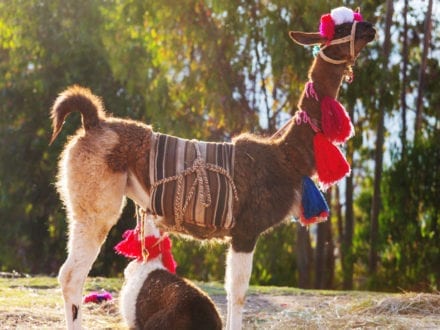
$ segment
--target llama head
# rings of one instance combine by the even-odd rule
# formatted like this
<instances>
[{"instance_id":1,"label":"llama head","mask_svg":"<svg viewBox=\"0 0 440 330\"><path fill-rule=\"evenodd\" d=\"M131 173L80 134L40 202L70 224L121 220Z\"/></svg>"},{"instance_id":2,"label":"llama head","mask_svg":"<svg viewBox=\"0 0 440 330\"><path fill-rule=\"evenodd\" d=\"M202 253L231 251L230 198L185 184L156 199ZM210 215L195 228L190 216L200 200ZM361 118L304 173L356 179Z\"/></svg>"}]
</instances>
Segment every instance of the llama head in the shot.
<instances>
[{"instance_id":1,"label":"llama head","mask_svg":"<svg viewBox=\"0 0 440 330\"><path fill-rule=\"evenodd\" d=\"M335 64L352 64L362 49L376 37L376 31L372 24L363 20L358 9L355 11L345 7L340 7L332 10L329 14L322 15L318 32L307 33L307 32L292 31L288 33L292 40L301 45L320 45L319 55L328 62Z\"/></svg>"}]
</instances>

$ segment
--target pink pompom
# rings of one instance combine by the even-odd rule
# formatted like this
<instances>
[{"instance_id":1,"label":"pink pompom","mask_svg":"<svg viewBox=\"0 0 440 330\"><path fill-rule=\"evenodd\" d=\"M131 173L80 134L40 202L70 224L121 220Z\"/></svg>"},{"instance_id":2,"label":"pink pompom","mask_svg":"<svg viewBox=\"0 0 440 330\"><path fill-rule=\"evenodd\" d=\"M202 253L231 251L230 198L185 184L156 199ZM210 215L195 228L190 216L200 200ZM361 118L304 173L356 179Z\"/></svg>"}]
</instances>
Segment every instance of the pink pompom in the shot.
<instances>
[{"instance_id":1,"label":"pink pompom","mask_svg":"<svg viewBox=\"0 0 440 330\"><path fill-rule=\"evenodd\" d=\"M359 22L363 21L362 15L360 13L356 12L354 12L354 20Z\"/></svg>"},{"instance_id":2,"label":"pink pompom","mask_svg":"<svg viewBox=\"0 0 440 330\"><path fill-rule=\"evenodd\" d=\"M317 133L314 138L314 143L315 163L320 184L323 189L327 188L344 177L346 175L350 173L350 166L341 151L334 145L321 133Z\"/></svg>"},{"instance_id":3,"label":"pink pompom","mask_svg":"<svg viewBox=\"0 0 440 330\"><path fill-rule=\"evenodd\" d=\"M326 96L322 99L321 106L321 113L322 129L324 134L331 142L336 143L343 143L347 140L354 135L354 129L349 116L342 104L330 97Z\"/></svg>"},{"instance_id":4,"label":"pink pompom","mask_svg":"<svg viewBox=\"0 0 440 330\"><path fill-rule=\"evenodd\" d=\"M326 14L321 16L320 24L319 29L321 35L329 40L332 40L334 36L335 30L335 24L330 14Z\"/></svg>"},{"instance_id":5,"label":"pink pompom","mask_svg":"<svg viewBox=\"0 0 440 330\"><path fill-rule=\"evenodd\" d=\"M96 303L100 303L104 301L107 301L112 300L112 296L109 292L105 291L101 291L103 292L93 292L85 296L83 301L85 302L83 303L92 303L90 302Z\"/></svg>"}]
</instances>

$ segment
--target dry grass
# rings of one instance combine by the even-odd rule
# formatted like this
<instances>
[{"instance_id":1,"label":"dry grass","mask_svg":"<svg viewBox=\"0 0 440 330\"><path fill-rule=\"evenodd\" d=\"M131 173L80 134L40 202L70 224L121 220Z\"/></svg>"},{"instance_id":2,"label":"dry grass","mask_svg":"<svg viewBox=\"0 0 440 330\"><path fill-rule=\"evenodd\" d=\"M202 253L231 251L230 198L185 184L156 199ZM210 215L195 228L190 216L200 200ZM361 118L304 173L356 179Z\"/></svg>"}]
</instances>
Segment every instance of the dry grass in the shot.
<instances>
[{"instance_id":1,"label":"dry grass","mask_svg":"<svg viewBox=\"0 0 440 330\"><path fill-rule=\"evenodd\" d=\"M407 293L402 295L383 298L376 302L374 306L366 308L364 312L372 314L399 315L411 315L413 314L423 316L440 315L440 293L433 294L419 293Z\"/></svg>"},{"instance_id":2,"label":"dry grass","mask_svg":"<svg viewBox=\"0 0 440 330\"><path fill-rule=\"evenodd\" d=\"M395 294L386 294L367 292L323 291L310 291L287 288L261 287L252 287L246 303L244 322L244 329L440 329L440 294L413 293ZM60 329L64 327L61 293L55 278L46 277L0 279L0 319L1 329ZM98 305L88 304L84 306L83 315L84 326L88 329L125 329L118 312L118 293L122 283L121 279L88 278L85 291L93 291L103 289L112 292L115 300ZM198 284L212 296L224 319L226 312L226 298L221 284L217 283L202 284Z\"/></svg>"}]
</instances>

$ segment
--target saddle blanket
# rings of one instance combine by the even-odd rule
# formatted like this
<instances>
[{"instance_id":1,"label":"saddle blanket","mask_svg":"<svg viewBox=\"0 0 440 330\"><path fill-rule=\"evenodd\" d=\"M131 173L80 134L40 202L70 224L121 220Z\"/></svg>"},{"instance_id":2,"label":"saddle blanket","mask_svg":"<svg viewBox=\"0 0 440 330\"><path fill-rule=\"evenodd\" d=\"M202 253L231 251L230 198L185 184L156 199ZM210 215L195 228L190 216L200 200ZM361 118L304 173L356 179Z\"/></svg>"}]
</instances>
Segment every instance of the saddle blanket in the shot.
<instances>
[{"instance_id":1,"label":"saddle blanket","mask_svg":"<svg viewBox=\"0 0 440 330\"><path fill-rule=\"evenodd\" d=\"M220 143L204 142L179 138L173 136L157 133L153 133L150 152L150 178L152 187L151 192L151 213L173 220L177 230L182 230L185 223L215 230L217 228L231 229L234 225L233 212L232 207L234 199L238 199L235 186L233 181L234 147L232 143Z\"/></svg>"}]
</instances>

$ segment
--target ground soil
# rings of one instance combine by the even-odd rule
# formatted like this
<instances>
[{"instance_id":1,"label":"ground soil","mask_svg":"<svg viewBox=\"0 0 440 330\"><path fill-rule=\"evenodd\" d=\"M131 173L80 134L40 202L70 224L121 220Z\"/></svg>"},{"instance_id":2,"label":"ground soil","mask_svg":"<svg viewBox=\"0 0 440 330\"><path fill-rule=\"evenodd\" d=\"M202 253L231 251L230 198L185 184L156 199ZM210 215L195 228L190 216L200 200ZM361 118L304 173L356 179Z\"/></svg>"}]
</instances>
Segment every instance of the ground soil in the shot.
<instances>
[{"instance_id":1,"label":"ground soil","mask_svg":"<svg viewBox=\"0 0 440 330\"><path fill-rule=\"evenodd\" d=\"M440 294L407 293L403 294L386 294L366 292L347 292L291 290L291 289L252 288L247 298L244 314L244 329L440 329ZM16 284L11 280L0 285L0 329L60 329L64 327L63 310L60 290L56 284L24 285L22 281ZM98 304L85 304L83 312L83 322L86 329L125 329L118 311L118 287L113 290L114 300ZM224 321L226 313L226 299L223 290L217 285L213 290L210 284L201 284L202 288L209 293L216 304Z\"/></svg>"}]
</instances>

